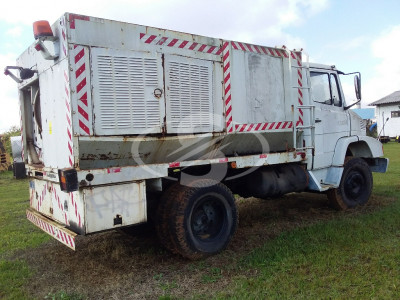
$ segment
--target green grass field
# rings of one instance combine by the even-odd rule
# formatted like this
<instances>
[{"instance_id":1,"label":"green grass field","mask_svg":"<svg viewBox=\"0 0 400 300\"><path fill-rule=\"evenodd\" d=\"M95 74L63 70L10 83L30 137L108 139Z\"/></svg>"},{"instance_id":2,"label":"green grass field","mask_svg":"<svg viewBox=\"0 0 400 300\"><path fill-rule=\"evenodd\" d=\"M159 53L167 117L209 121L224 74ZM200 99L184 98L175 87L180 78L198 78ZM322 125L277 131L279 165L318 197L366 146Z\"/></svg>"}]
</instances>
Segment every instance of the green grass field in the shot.
<instances>
[{"instance_id":1,"label":"green grass field","mask_svg":"<svg viewBox=\"0 0 400 300\"><path fill-rule=\"evenodd\" d=\"M206 260L192 263L150 247L148 252L141 251L131 262L146 259L151 262L151 256L155 257L154 262L157 273L148 275L154 286L148 285L147 298L154 299L161 295L152 291L155 286L165 294L159 299L192 298L207 298L211 295L218 299L282 299L295 298L318 299L323 298L346 299L350 298L400 299L400 144L390 143L384 145L385 156L390 158L389 171L385 174L374 174L374 184L373 197L382 200L383 205L373 209L361 209L354 213L332 211L331 217L303 226L295 226L271 238L259 247L248 251L241 248L233 254L228 254L230 250ZM76 263L78 253L72 252L55 242L48 242L52 239L25 219L25 210L29 205L28 180L13 180L11 172L2 172L0 179L0 299L28 299L37 298L58 299L71 299L96 298L88 291L74 290L70 274L65 275L70 266L64 265ZM43 245L70 257L60 270L52 269L52 277L61 278L60 282L67 281L57 287L40 285L44 291L32 293L31 289L38 273L37 269L27 257L32 253L42 249ZM182 278L192 284L191 292L178 293ZM132 267L131 273L124 276L140 277L140 272L147 273L145 263L135 272ZM112 279L113 274L103 274L104 277L92 284L105 285ZM94 264L93 270L83 270L83 272L94 272L93 278L97 278L96 268L106 268L99 262ZM126 284L116 288L136 290L129 279ZM51 265L56 256L44 256L39 258ZM105 254L103 259L112 261L114 257ZM108 246L112 253L119 244ZM164 262L160 261L163 256L168 256ZM124 257L125 253L119 253L117 257ZM175 275L169 274L167 270L173 270ZM227 263L223 265L218 263L222 260ZM98 254L93 246L92 252Z\"/></svg>"}]
</instances>

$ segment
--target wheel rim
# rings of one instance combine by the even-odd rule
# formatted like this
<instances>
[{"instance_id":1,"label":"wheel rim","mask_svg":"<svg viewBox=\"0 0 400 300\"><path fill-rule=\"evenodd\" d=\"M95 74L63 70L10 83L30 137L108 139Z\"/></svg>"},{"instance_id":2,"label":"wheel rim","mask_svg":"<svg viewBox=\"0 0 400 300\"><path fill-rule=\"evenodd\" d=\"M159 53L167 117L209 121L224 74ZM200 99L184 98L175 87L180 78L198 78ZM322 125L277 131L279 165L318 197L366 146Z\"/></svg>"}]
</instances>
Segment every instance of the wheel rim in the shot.
<instances>
[{"instance_id":1,"label":"wheel rim","mask_svg":"<svg viewBox=\"0 0 400 300\"><path fill-rule=\"evenodd\" d=\"M210 241L216 238L223 231L226 221L226 216L225 212L224 207L221 203L218 198L208 196L199 201L193 210L190 223L192 232L194 236L197 240L203 241Z\"/></svg>"},{"instance_id":2,"label":"wheel rim","mask_svg":"<svg viewBox=\"0 0 400 300\"><path fill-rule=\"evenodd\" d=\"M348 174L344 183L344 193L345 191L347 197L356 202L360 199L360 197L363 193L363 188L365 185L365 179L363 175L359 172L355 171L353 171Z\"/></svg>"}]
</instances>

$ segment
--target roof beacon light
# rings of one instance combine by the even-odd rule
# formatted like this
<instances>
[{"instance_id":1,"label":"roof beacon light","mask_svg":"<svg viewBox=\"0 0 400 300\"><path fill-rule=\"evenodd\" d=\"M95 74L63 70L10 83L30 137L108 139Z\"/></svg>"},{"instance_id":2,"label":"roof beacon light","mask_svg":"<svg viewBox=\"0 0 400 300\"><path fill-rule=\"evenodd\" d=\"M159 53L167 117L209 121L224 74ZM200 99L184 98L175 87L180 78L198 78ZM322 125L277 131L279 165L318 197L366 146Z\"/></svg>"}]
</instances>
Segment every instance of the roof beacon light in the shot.
<instances>
[{"instance_id":1,"label":"roof beacon light","mask_svg":"<svg viewBox=\"0 0 400 300\"><path fill-rule=\"evenodd\" d=\"M53 36L53 34L52 30L48 21L44 20L40 20L33 23L34 38L37 39L41 37Z\"/></svg>"}]
</instances>

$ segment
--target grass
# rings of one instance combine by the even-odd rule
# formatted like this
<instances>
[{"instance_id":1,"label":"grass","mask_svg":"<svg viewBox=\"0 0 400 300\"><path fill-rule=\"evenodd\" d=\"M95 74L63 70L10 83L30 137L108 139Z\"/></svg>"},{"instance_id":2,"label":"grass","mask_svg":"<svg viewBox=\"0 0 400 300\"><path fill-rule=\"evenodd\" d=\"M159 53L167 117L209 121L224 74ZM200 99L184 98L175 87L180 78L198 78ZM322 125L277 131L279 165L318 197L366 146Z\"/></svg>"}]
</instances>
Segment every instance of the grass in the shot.
<instances>
[{"instance_id":1,"label":"grass","mask_svg":"<svg viewBox=\"0 0 400 300\"><path fill-rule=\"evenodd\" d=\"M395 202L379 211L364 215L347 217L345 213L340 218L284 233L269 243L262 246L243 258L239 267L246 270L252 270L250 277L239 276L235 278L232 290L220 294L217 298L252 299L279 298L279 299L296 298L300 299L329 298L339 299L356 298L396 299L400 298L400 250L399 246L400 232L400 154L400 144L389 143L385 145L385 156L391 159L389 170L386 174L374 174L374 194L387 197L396 197Z\"/></svg>"},{"instance_id":2,"label":"grass","mask_svg":"<svg viewBox=\"0 0 400 300\"><path fill-rule=\"evenodd\" d=\"M177 292L185 284L180 280L186 280L193 285L185 297L200 298L210 298L210 294L219 299L227 299L303 298L310 299L331 298L340 299L355 298L396 299L400 298L400 251L399 243L400 235L400 144L391 143L384 145L385 156L390 158L389 171L385 174L374 174L374 197L381 197L387 205L376 209L362 210L358 213L332 212L333 217L328 220L323 219L312 225L302 226L287 230L252 251L244 251L232 253L233 259L227 261L226 265L219 264L220 257L216 256L206 260L195 262L187 262L167 253L162 254L152 253L158 266L148 274L150 283L142 294L154 299L157 289L161 299L174 299L183 297ZM0 299L33 299L29 289L38 277L37 270L43 270L33 265L32 260L25 259L30 252L51 239L48 235L42 232L25 219L25 210L29 205L28 180L13 180L11 172L2 172L0 179ZM73 277L79 275L70 276L70 270L77 271L71 264L88 258L78 252L69 252L56 243L59 246L50 245L49 251L62 251L58 261L55 256L37 256L41 260L48 260L49 266L60 265L62 269L52 268L51 276L60 278L60 286L41 285L43 291L40 295L46 299L87 299L82 294L84 290L74 290ZM111 260L110 267L100 259L92 258L93 268L81 271L88 277L95 278L93 285L99 286L106 285L117 272L118 268L126 263L114 261L109 254L104 254L104 260ZM126 278L126 282L112 291L118 294L113 298L122 298L129 291L141 292L138 285L132 285L132 279L145 273L150 266L139 264L140 268L121 275L120 280ZM137 261L144 258L143 250L138 250ZM122 241L106 244L113 249ZM121 256L125 257L132 252L128 251ZM87 294L89 298L93 298L88 290Z\"/></svg>"},{"instance_id":3,"label":"grass","mask_svg":"<svg viewBox=\"0 0 400 300\"><path fill-rule=\"evenodd\" d=\"M28 189L29 185L28 180L14 180L12 172L4 172L0 174L0 276L0 298L18 299L25 298L27 296L23 288L24 285L31 275L31 271L25 262L17 259L15 260L9 258L18 251L35 247L50 239L40 231L31 225L26 219L25 214L25 210L29 205L29 193Z\"/></svg>"}]
</instances>

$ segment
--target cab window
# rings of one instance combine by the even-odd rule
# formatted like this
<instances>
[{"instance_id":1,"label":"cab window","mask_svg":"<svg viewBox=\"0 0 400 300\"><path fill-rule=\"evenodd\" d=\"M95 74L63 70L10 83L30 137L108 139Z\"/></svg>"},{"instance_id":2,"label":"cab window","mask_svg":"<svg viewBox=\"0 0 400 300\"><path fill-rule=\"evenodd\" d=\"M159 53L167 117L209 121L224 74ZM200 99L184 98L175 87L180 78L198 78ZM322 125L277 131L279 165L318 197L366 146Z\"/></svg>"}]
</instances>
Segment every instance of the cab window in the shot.
<instances>
[{"instance_id":1,"label":"cab window","mask_svg":"<svg viewBox=\"0 0 400 300\"><path fill-rule=\"evenodd\" d=\"M312 97L313 101L329 105L339 106L338 107L342 106L342 103L339 91L339 87L336 74L317 72L310 72L311 85L312 91Z\"/></svg>"}]
</instances>

